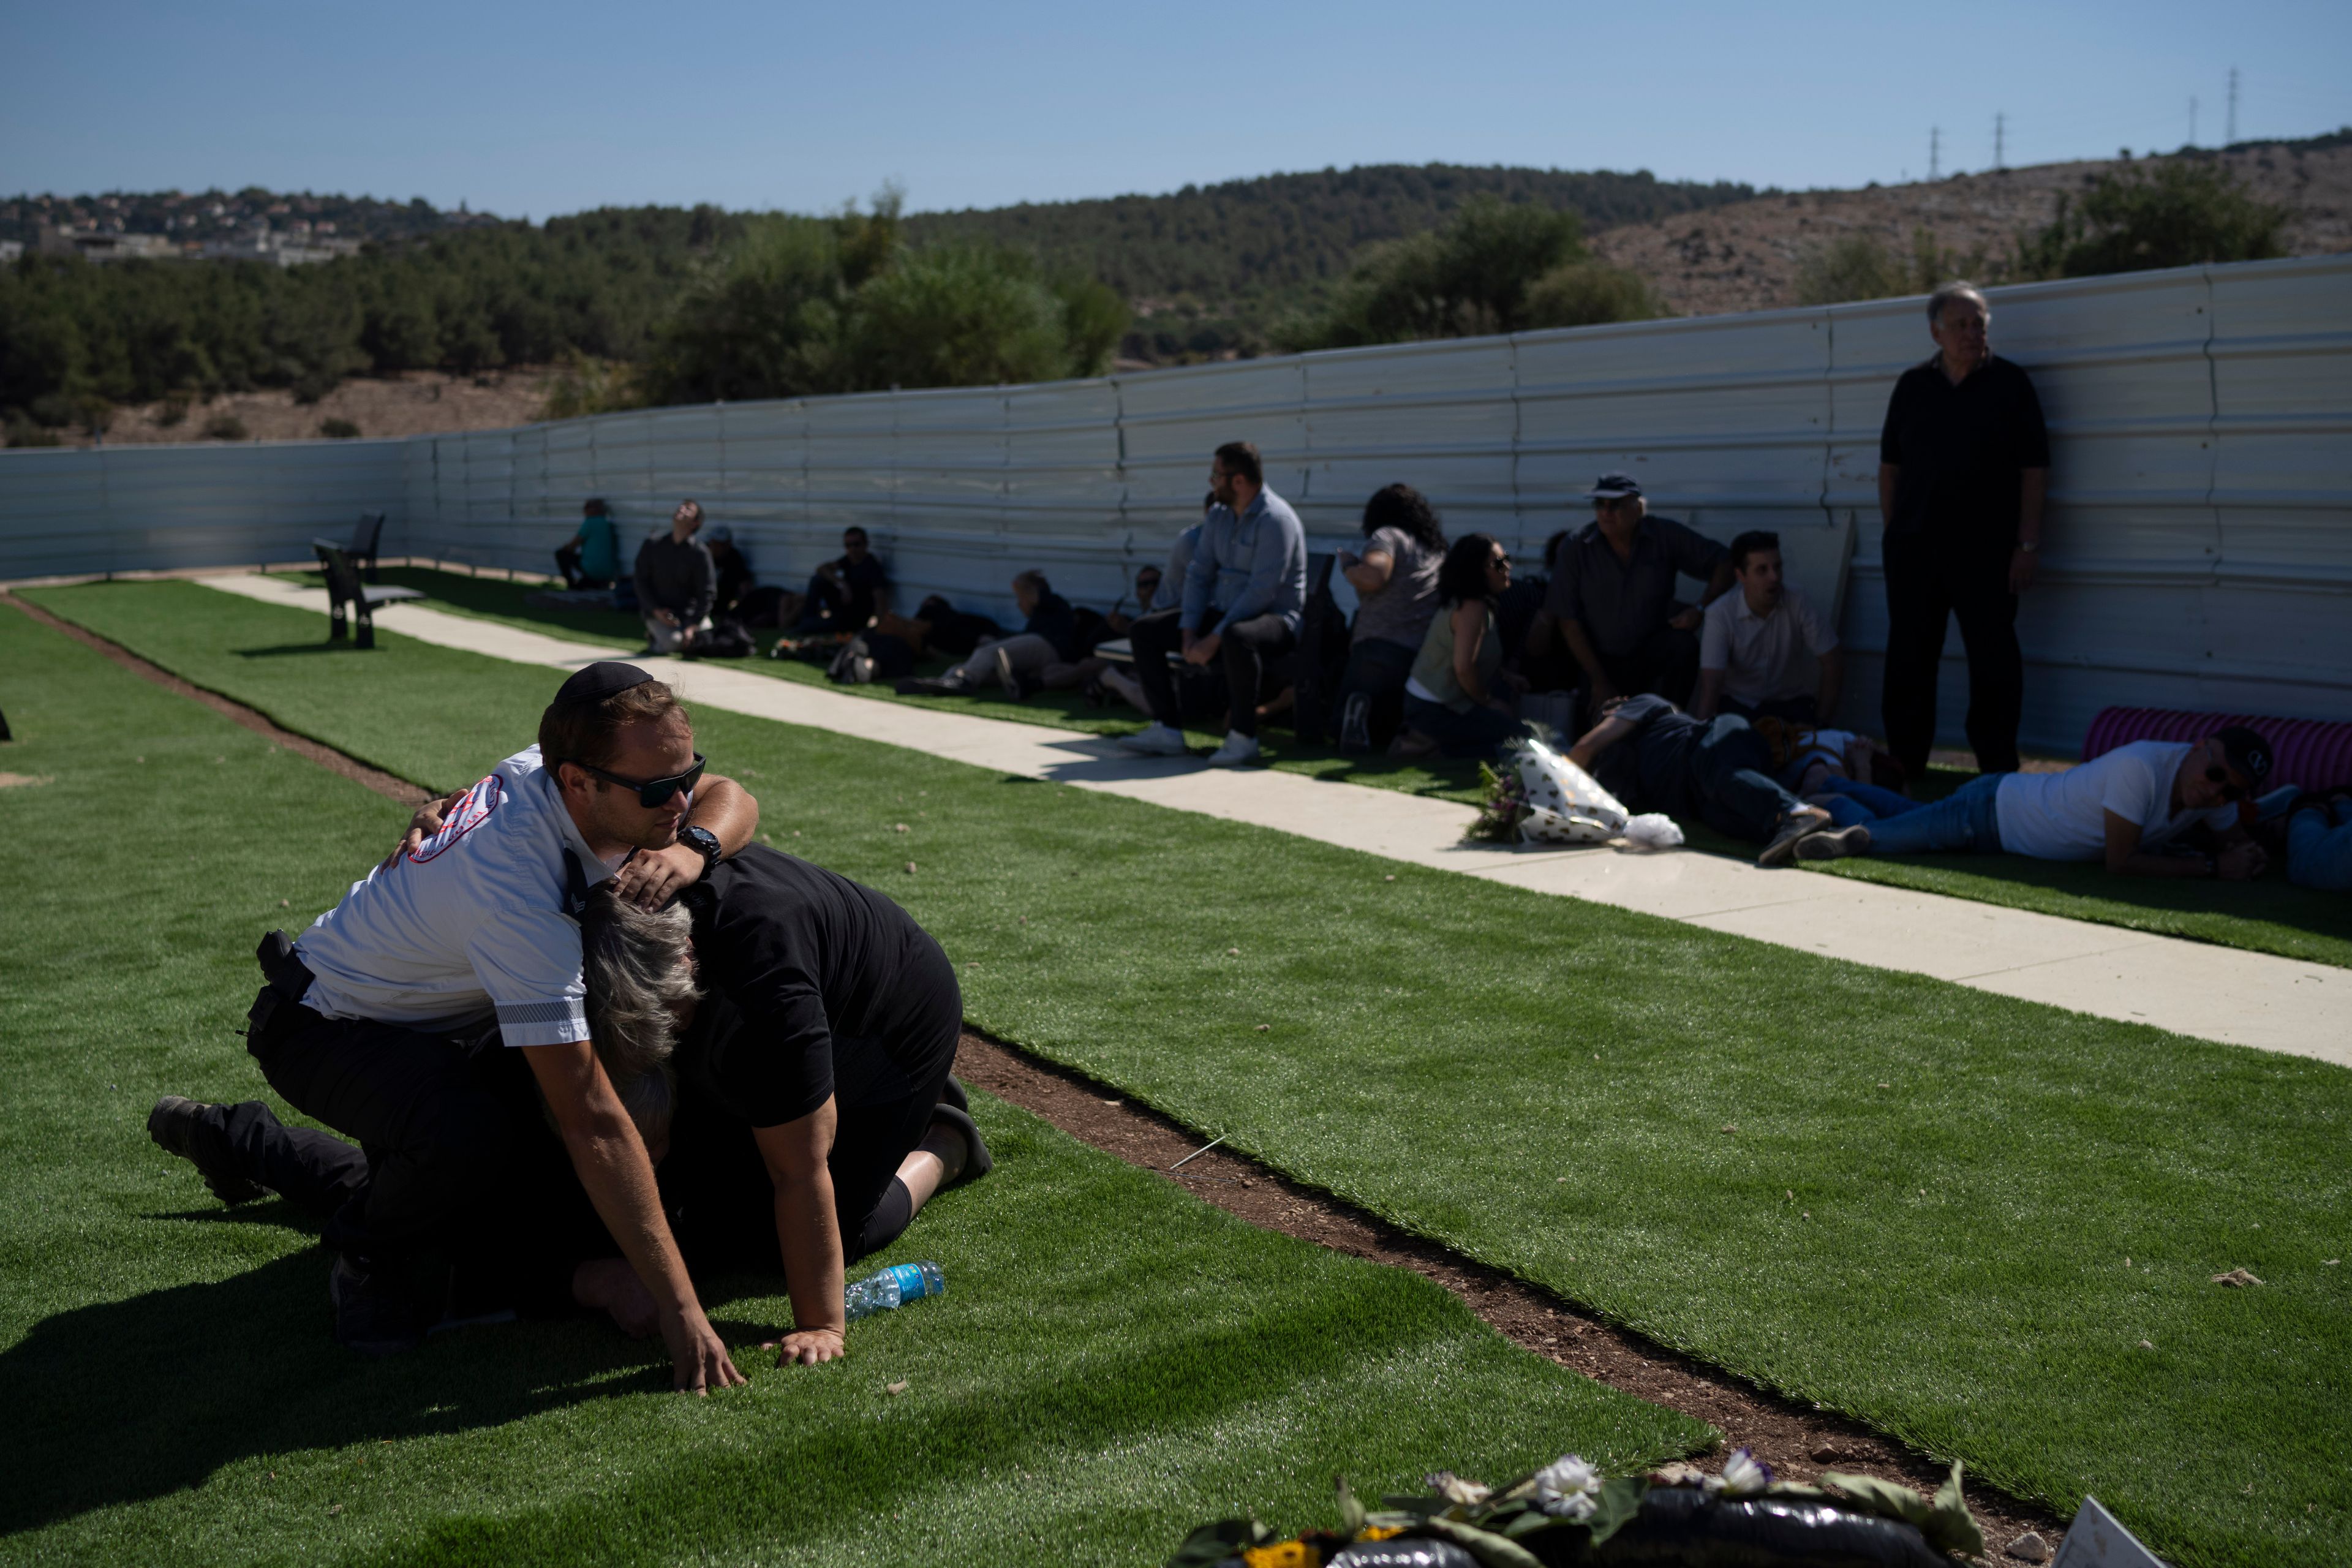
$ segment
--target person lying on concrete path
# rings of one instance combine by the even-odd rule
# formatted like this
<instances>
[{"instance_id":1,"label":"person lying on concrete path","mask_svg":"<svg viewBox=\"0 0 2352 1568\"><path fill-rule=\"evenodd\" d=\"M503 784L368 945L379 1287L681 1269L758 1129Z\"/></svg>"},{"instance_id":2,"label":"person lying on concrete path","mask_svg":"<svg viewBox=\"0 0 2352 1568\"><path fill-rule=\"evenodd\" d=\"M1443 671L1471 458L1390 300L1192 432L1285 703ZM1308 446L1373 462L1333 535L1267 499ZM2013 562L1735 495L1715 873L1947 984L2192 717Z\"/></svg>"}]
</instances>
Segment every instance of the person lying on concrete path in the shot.
<instances>
[{"instance_id":1,"label":"person lying on concrete path","mask_svg":"<svg viewBox=\"0 0 2352 1568\"><path fill-rule=\"evenodd\" d=\"M1796 847L1800 859L1824 860L1856 855L1896 855L1937 852L2010 853L2049 860L2101 861L2116 875L2246 880L2261 874L2266 858L2242 824L2238 804L2259 793L2273 766L2269 742L2252 730L2234 725L2197 742L2134 742L2063 772L1981 773L1948 798L1896 817L1815 835ZM2212 836L2210 851L2174 847L2185 831L2200 825Z\"/></svg>"},{"instance_id":2,"label":"person lying on concrete path","mask_svg":"<svg viewBox=\"0 0 2352 1568\"><path fill-rule=\"evenodd\" d=\"M1728 836L1764 845L1759 865L1786 865L1799 841L1832 826L1829 812L1805 804L1772 777L1773 759L1769 745L1745 720L1727 714L1702 723L1654 693L1611 703L1601 721L1581 737L1567 755L1634 813L1657 811L1680 819L1696 818Z\"/></svg>"},{"instance_id":3,"label":"person lying on concrete path","mask_svg":"<svg viewBox=\"0 0 2352 1568\"><path fill-rule=\"evenodd\" d=\"M983 638L972 654L938 679L910 678L898 682L898 693L964 694L992 680L1015 700L1024 701L1041 689L1074 687L1079 683L1080 636L1076 612L1066 598L1053 591L1044 572L1032 569L1017 574L1011 583L1015 600L1024 618L1024 630L1009 637Z\"/></svg>"},{"instance_id":4,"label":"person lying on concrete path","mask_svg":"<svg viewBox=\"0 0 2352 1568\"><path fill-rule=\"evenodd\" d=\"M263 942L264 988L250 1013L248 1048L274 1089L294 1107L369 1148L373 1175L328 1223L338 1340L366 1354L409 1349L447 1301L448 1259L477 1249L503 1184L513 1141L479 1062L508 1048L522 1058L584 1189L655 1302L678 1386L700 1391L742 1381L698 1302L658 1205L648 1154L590 1042L578 921L592 887L612 880L619 896L658 907L747 843L757 826L758 803L733 782L705 773L686 710L670 689L633 666L600 660L568 678L541 718L538 744L508 759L456 802L445 826L412 828L408 842L289 945L279 932Z\"/></svg>"},{"instance_id":5,"label":"person lying on concrete path","mask_svg":"<svg viewBox=\"0 0 2352 1568\"><path fill-rule=\"evenodd\" d=\"M707 1051L712 1032L701 1020L733 1004L700 984L690 944L695 919L683 902L646 911L613 894L609 882L591 892L585 921L586 973L596 1052L658 1169L662 1204L695 1275L751 1265L780 1266L785 1215L815 1215L812 1193L782 1190L763 1165L758 1137L696 1073L681 1085L673 1054L681 1034L692 1031ZM516 1147L496 1247L471 1261L463 1291L477 1320L509 1315L543 1319L583 1309L606 1311L624 1331L643 1338L658 1328L659 1311L582 1192L526 1072L503 1075L500 1099ZM962 1086L948 1077L925 1118L885 1121L879 1143L866 1137L877 1119L857 1108L844 1115L825 1162L844 1264L891 1243L939 1188L986 1173L992 1163L968 1115ZM325 1221L372 1179L366 1153L324 1131L283 1126L262 1101L223 1107L168 1097L151 1119L151 1131L164 1148L193 1162L215 1196L233 1205L272 1192ZM822 1333L785 1335L781 1360L820 1361L841 1352L839 1268L835 1269L829 1340ZM877 1075L877 1041L834 1041L835 1071L869 1085ZM738 894L733 915L743 918L748 900Z\"/></svg>"}]
</instances>

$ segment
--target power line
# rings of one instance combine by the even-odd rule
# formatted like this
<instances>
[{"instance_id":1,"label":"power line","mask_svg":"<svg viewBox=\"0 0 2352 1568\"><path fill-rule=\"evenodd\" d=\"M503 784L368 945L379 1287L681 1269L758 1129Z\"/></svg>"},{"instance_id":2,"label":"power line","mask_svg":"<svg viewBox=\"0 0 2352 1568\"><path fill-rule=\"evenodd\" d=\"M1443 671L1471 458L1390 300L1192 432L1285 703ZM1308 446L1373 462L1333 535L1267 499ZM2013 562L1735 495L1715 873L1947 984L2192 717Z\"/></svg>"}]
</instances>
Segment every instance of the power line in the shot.
<instances>
[{"instance_id":1,"label":"power line","mask_svg":"<svg viewBox=\"0 0 2352 1568\"><path fill-rule=\"evenodd\" d=\"M2197 128L2199 100L2193 95L2189 101L2189 132L2188 144L2192 147L2198 145Z\"/></svg>"},{"instance_id":2,"label":"power line","mask_svg":"<svg viewBox=\"0 0 2352 1568\"><path fill-rule=\"evenodd\" d=\"M1933 127L1931 131L1930 153L1928 181L1933 182L1939 178L1939 156L1940 127Z\"/></svg>"},{"instance_id":3,"label":"power line","mask_svg":"<svg viewBox=\"0 0 2352 1568\"><path fill-rule=\"evenodd\" d=\"M2239 69L2234 66L2229 70L2225 145L2234 144L2238 138Z\"/></svg>"},{"instance_id":4,"label":"power line","mask_svg":"<svg viewBox=\"0 0 2352 1568\"><path fill-rule=\"evenodd\" d=\"M2005 168L2005 112L1997 112L1995 119L1995 141L1993 164L1996 171Z\"/></svg>"}]
</instances>

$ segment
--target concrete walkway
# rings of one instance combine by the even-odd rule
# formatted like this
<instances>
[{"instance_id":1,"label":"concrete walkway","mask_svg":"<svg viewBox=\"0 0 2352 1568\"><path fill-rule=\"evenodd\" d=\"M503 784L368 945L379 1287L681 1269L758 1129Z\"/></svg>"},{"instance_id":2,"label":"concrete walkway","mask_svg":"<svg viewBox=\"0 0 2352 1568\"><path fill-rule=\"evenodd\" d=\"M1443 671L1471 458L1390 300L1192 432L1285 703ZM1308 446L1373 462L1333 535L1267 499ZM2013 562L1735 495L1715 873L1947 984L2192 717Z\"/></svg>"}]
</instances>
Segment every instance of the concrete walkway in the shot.
<instances>
[{"instance_id":1,"label":"concrete walkway","mask_svg":"<svg viewBox=\"0 0 2352 1568\"><path fill-rule=\"evenodd\" d=\"M877 700L753 672L735 665L646 659L689 700L734 712L847 734L961 762L1263 826L1406 862L1601 903L2114 1019L2144 1022L2180 1033L2352 1066L2352 973L2308 963L1792 869L1770 871L1713 855L1599 849L1515 850L1465 844L1461 835L1475 813L1460 804L1269 770L1213 771L1195 760L1133 759L1097 736ZM609 654L592 646L405 604L378 609L377 626L423 642L568 670ZM250 574L202 579L205 586L324 615L323 594L296 580Z\"/></svg>"}]
</instances>

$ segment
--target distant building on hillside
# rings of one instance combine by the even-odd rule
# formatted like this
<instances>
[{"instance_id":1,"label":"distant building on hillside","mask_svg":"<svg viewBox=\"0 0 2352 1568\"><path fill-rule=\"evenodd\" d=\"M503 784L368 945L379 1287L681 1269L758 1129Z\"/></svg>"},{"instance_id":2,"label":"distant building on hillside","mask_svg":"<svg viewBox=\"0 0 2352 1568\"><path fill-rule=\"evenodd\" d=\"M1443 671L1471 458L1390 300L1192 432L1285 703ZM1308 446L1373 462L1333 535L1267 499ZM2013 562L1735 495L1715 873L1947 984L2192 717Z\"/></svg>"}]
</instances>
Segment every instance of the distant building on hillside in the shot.
<instances>
[{"instance_id":1,"label":"distant building on hillside","mask_svg":"<svg viewBox=\"0 0 2352 1568\"><path fill-rule=\"evenodd\" d=\"M170 238L163 235L95 231L67 226L41 226L37 248L44 255L79 255L86 259L100 263L135 258L163 259L178 257L180 249Z\"/></svg>"},{"instance_id":2,"label":"distant building on hillside","mask_svg":"<svg viewBox=\"0 0 2352 1568\"><path fill-rule=\"evenodd\" d=\"M22 241L0 241L0 266L15 262L23 253L24 246Z\"/></svg>"},{"instance_id":3,"label":"distant building on hillside","mask_svg":"<svg viewBox=\"0 0 2352 1568\"><path fill-rule=\"evenodd\" d=\"M265 217L255 219L232 237L205 241L201 255L207 259L239 259L269 262L284 268L356 254L362 247L360 241L312 231L309 224L298 222L294 229L280 231L270 229Z\"/></svg>"}]
</instances>

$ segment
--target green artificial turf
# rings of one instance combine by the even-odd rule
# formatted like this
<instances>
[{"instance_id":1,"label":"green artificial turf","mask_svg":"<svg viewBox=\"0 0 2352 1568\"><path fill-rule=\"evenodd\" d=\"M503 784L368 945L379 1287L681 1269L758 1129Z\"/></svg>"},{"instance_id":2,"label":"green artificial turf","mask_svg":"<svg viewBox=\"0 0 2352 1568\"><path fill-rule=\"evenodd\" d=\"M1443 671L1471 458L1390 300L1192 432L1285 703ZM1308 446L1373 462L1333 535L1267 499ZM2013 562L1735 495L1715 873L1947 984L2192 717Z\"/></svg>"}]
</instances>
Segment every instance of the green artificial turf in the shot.
<instances>
[{"instance_id":1,"label":"green artificial turf","mask_svg":"<svg viewBox=\"0 0 2352 1568\"><path fill-rule=\"evenodd\" d=\"M525 1563L1159 1562L1194 1523L1255 1506L1285 1519L1325 1514L1334 1471L1373 1491L1409 1486L1435 1463L1496 1477L1571 1448L1632 1466L1704 1446L1707 1429L1516 1350L1431 1282L1255 1229L985 1096L975 1106L999 1162L989 1179L942 1195L882 1261L938 1258L950 1293L857 1327L845 1363L776 1370L751 1347L789 1316L774 1279L710 1280L706 1299L751 1384L701 1402L669 1394L660 1356L593 1320L465 1330L390 1362L360 1362L331 1344L315 1228L276 1199L224 1211L143 1132L145 1110L163 1091L236 1100L266 1092L233 1029L257 984L249 948L262 929L302 924L375 855L403 812L0 606L0 702L20 739L0 749L0 769L47 782L0 788L0 1562Z\"/></svg>"},{"instance_id":2,"label":"green artificial turf","mask_svg":"<svg viewBox=\"0 0 2352 1568\"><path fill-rule=\"evenodd\" d=\"M1862 858L1805 867L1807 870L2343 967L2352 967L2352 899L2293 886L2279 868L2254 883L2231 884L2116 878L2097 866L2036 861L2019 857ZM604 646L642 642L640 626L634 616L538 609L523 603L539 586L423 569L387 568L384 580L425 590L431 607ZM762 658L742 661L742 668L880 700L1107 735L1133 733L1141 722L1127 709L1094 710L1074 692L1046 692L1017 704L989 688L971 697L899 697L886 689L830 686L818 666ZM1352 757L1297 742L1286 729L1270 725L1263 734L1270 764L1284 771L1483 805L1475 763ZM1752 859L1755 848L1686 824L1692 848ZM1917 787L1921 798L1937 799L1975 774L1935 767ZM1219 742L1220 735L1198 731L1189 738L1203 752ZM933 659L923 670L938 674L946 662ZM762 635L763 654L775 637Z\"/></svg>"},{"instance_id":3,"label":"green artificial turf","mask_svg":"<svg viewBox=\"0 0 2352 1568\"><path fill-rule=\"evenodd\" d=\"M2352 1073L2314 1061L2216 1045L1341 850L1247 826L965 766L851 738L703 710L698 743L758 792L773 841L890 891L940 934L961 967L969 1016L1318 1184L1767 1385L1843 1411L2068 1514L2087 1490L2182 1563L2334 1563L2351 1555L2351 1296L2343 1269L2352 1223ZM511 691L503 719L471 738L478 767L530 732L546 675L389 638L316 732L376 756L440 757L449 747L397 693L449 685ZM63 590L44 602L119 605L120 634L162 663L194 657L184 585ZM260 703L287 660L215 660ZM228 599L235 637L263 642L286 612ZM2267 1282L2239 1291L2209 1281L2239 1266Z\"/></svg>"}]
</instances>

